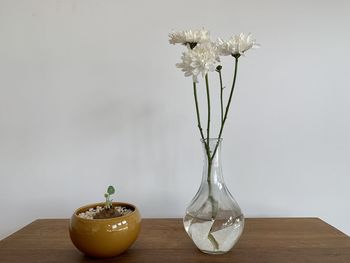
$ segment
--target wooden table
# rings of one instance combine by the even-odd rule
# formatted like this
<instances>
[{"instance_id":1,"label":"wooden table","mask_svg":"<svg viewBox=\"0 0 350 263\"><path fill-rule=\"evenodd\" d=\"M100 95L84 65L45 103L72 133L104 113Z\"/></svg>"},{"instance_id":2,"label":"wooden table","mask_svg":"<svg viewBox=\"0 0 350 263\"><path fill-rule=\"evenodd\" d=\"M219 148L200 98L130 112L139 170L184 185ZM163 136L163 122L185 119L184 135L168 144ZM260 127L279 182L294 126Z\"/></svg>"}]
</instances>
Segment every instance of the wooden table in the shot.
<instances>
[{"instance_id":1,"label":"wooden table","mask_svg":"<svg viewBox=\"0 0 350 263\"><path fill-rule=\"evenodd\" d=\"M267 218L263 219L247 219L244 232L238 244L227 254L214 256L201 253L193 244L183 229L182 219L143 219L142 228L139 238L127 252L115 258L100 260L88 258L75 249L68 236L68 219L47 219L37 220L0 242L0 262L8 263L15 262L58 262L62 263L77 262L164 262L168 263L175 262L223 262L246 263L258 263L262 262L271 263L297 262L306 263L312 262L343 263L350 263L350 238L338 230L317 218Z\"/></svg>"}]
</instances>

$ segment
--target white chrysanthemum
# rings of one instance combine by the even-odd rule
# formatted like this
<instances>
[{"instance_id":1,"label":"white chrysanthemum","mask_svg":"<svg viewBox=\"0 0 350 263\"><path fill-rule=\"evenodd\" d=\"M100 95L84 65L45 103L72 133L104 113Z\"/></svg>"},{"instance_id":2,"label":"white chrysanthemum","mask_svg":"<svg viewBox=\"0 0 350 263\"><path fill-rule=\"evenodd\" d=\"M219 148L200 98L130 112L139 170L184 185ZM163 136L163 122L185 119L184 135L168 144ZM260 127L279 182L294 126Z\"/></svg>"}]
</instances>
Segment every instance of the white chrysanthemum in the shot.
<instances>
[{"instance_id":1,"label":"white chrysanthemum","mask_svg":"<svg viewBox=\"0 0 350 263\"><path fill-rule=\"evenodd\" d=\"M218 39L216 44L218 48L219 52L219 54L225 56L230 55L234 56L238 55L242 55L248 50L252 48L258 48L259 46L260 45L256 44L256 40L252 38L251 34L246 35L242 33L240 35L236 35L232 37L227 41L225 41L220 38Z\"/></svg>"},{"instance_id":2,"label":"white chrysanthemum","mask_svg":"<svg viewBox=\"0 0 350 263\"><path fill-rule=\"evenodd\" d=\"M206 42L184 52L181 58L182 62L175 65L179 68L185 73L185 76L193 76L193 80L197 83L197 77L200 73L203 77L210 71L214 71L219 60L217 46L210 42Z\"/></svg>"},{"instance_id":3,"label":"white chrysanthemum","mask_svg":"<svg viewBox=\"0 0 350 263\"><path fill-rule=\"evenodd\" d=\"M169 43L171 44L175 44L179 43L180 44L189 45L192 50L196 45L200 43L204 43L210 41L209 31L208 31L204 29L200 29L198 30L192 30L174 31L169 34Z\"/></svg>"}]
</instances>

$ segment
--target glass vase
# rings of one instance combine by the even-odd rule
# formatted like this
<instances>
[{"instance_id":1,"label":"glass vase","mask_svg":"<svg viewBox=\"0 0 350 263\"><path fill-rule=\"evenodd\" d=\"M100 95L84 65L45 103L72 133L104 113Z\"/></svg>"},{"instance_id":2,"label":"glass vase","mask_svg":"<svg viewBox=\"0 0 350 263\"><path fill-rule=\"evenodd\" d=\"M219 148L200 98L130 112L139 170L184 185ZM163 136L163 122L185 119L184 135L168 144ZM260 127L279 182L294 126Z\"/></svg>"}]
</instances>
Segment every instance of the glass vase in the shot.
<instances>
[{"instance_id":1,"label":"glass vase","mask_svg":"<svg viewBox=\"0 0 350 263\"><path fill-rule=\"evenodd\" d=\"M185 230L194 243L202 252L210 254L222 254L231 250L233 246L237 243L244 229L244 217L239 206L228 190L225 184L222 172L221 155L221 145L222 139L209 139L209 142L202 140L204 155L204 161L202 181L198 191L187 208L185 216L183 220Z\"/></svg>"}]
</instances>

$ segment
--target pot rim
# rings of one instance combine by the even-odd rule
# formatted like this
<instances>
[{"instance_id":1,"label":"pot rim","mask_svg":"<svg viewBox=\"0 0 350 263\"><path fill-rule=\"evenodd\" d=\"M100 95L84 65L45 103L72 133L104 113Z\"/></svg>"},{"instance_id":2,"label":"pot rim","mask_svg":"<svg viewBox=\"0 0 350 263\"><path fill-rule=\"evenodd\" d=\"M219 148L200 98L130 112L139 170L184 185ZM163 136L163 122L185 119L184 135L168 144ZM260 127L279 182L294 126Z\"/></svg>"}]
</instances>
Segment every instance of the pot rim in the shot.
<instances>
[{"instance_id":1,"label":"pot rim","mask_svg":"<svg viewBox=\"0 0 350 263\"><path fill-rule=\"evenodd\" d=\"M113 205L122 206L128 206L133 208L133 210L132 212L122 216L112 218L100 219L91 219L83 218L78 216L78 212L83 212L90 208L93 208L97 206L102 206L106 203L104 202L100 202L98 203L94 203L86 205L80 207L74 211L73 215L76 219L88 222L103 222L119 220L128 218L128 217L132 216L136 213L138 212L138 208L134 205L129 203L123 202L112 202Z\"/></svg>"}]
</instances>

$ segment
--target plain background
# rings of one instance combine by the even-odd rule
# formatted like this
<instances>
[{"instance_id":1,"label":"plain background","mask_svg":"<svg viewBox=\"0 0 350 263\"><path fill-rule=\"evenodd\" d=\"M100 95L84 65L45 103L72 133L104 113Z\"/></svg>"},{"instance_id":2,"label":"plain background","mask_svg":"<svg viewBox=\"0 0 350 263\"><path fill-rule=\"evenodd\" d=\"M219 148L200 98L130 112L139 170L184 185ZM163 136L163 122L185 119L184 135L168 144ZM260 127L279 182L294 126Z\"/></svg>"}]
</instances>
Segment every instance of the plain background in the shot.
<instances>
[{"instance_id":1,"label":"plain background","mask_svg":"<svg viewBox=\"0 0 350 263\"><path fill-rule=\"evenodd\" d=\"M249 51L240 61L239 73L231 110L223 136L223 172L228 186L247 217L304 216L319 217L350 235L349 187L350 157L350 88L349 45L350 1L288 1L270 0L264 1L150 0L146 1L56 0L0 0L0 204L1 208L0 239L38 218L69 218L76 207L103 200L103 193L110 183L118 189L114 200L126 201L136 204L144 217L181 217L200 184L203 158L196 122L191 80L174 67L185 48L168 44L168 33L172 30L207 27L213 38L220 37L227 38L234 34L252 32L261 45L261 49ZM224 59L224 85L230 87L233 60ZM213 98L217 98L217 74L211 74ZM204 93L202 82L199 89L201 101Z\"/></svg>"}]
</instances>

